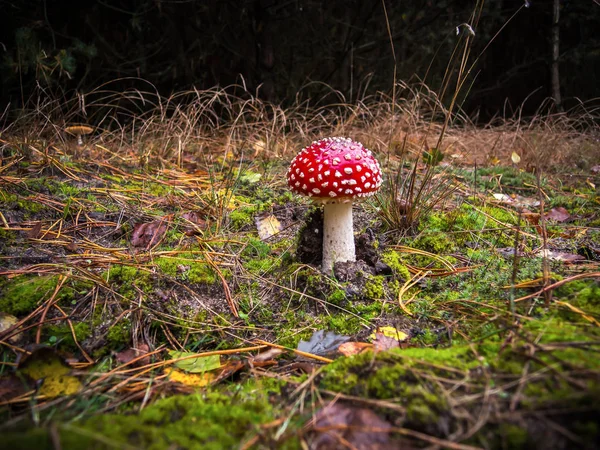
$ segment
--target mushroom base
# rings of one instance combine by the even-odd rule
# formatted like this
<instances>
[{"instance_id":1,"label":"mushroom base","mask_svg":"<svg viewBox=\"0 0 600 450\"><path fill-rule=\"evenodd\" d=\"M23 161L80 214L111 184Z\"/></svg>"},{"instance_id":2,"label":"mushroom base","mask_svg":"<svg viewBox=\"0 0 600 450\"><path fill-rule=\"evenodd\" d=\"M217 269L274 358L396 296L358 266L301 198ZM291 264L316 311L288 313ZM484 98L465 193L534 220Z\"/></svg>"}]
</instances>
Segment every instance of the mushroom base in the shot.
<instances>
[{"instance_id":1,"label":"mushroom base","mask_svg":"<svg viewBox=\"0 0 600 450\"><path fill-rule=\"evenodd\" d=\"M332 203L324 205L323 244L323 254L322 269L324 273L331 274L334 263L340 261L355 261L355 245L353 231L352 208L352 202L345 203Z\"/></svg>"}]
</instances>

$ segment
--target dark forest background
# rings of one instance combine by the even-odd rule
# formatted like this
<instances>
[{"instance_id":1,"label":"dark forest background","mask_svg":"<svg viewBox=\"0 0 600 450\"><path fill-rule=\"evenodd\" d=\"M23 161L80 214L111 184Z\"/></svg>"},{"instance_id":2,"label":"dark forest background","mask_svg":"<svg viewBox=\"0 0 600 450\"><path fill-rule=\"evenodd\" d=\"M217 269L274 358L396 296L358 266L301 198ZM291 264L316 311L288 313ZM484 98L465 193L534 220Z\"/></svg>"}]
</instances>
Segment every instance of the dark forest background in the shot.
<instances>
[{"instance_id":1,"label":"dark forest background","mask_svg":"<svg viewBox=\"0 0 600 450\"><path fill-rule=\"evenodd\" d=\"M283 105L297 100L297 95L317 100L334 88L350 103L377 91L390 91L393 84L394 64L386 20L386 10L396 55L397 79L410 83L423 81L434 90L439 88L460 33L469 32L462 24L469 21L475 6L475 1L443 0L392 1L388 0L251 0L84 0L78 1L0 0L0 73L2 110L19 108L40 87L50 93L78 92L83 94L107 81L121 79L110 88L133 88L142 78L153 84L164 96L179 90L240 84L260 97ZM472 74L472 81L462 107L474 117L486 120L496 114L513 111L524 102L524 113L533 114L551 95L553 0L497 0L485 2L473 42L473 56L481 55ZM596 0L560 0L560 86L565 108L599 97L598 80L600 73L600 2Z\"/></svg>"}]
</instances>

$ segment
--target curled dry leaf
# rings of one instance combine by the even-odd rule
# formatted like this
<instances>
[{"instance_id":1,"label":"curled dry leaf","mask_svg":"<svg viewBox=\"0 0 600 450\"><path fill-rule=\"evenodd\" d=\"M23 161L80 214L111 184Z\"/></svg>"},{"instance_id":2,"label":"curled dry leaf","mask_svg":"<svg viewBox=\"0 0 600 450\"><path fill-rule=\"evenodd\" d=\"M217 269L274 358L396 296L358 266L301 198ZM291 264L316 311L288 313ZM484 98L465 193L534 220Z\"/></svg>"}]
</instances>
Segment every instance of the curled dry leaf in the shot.
<instances>
[{"instance_id":1,"label":"curled dry leaf","mask_svg":"<svg viewBox=\"0 0 600 450\"><path fill-rule=\"evenodd\" d=\"M544 214L544 219L553 221L558 222L564 222L571 217L570 213L563 207L557 207L551 209L548 213Z\"/></svg>"},{"instance_id":2,"label":"curled dry leaf","mask_svg":"<svg viewBox=\"0 0 600 450\"><path fill-rule=\"evenodd\" d=\"M27 231L27 238L32 239L37 239L40 237L42 228L42 222L38 220L32 228Z\"/></svg>"},{"instance_id":3,"label":"curled dry leaf","mask_svg":"<svg viewBox=\"0 0 600 450\"><path fill-rule=\"evenodd\" d=\"M161 219L147 223L141 223L135 224L131 242L134 247L144 247L148 249L159 243L167 231L167 221L163 219Z\"/></svg>"},{"instance_id":4,"label":"curled dry leaf","mask_svg":"<svg viewBox=\"0 0 600 450\"><path fill-rule=\"evenodd\" d=\"M363 450L380 449L409 449L389 435L393 430L392 425L380 417L370 409L347 405L337 401L328 405L317 412L313 419L311 428L314 433L310 448L319 450L345 448L351 448Z\"/></svg>"},{"instance_id":5,"label":"curled dry leaf","mask_svg":"<svg viewBox=\"0 0 600 450\"><path fill-rule=\"evenodd\" d=\"M139 357L148 353L150 349L148 345L143 343L136 348L130 348L121 352L115 354L115 357L118 363L122 364L126 364ZM146 365L150 363L150 358L146 356L142 357L136 361L132 365L137 367Z\"/></svg>"},{"instance_id":6,"label":"curled dry leaf","mask_svg":"<svg viewBox=\"0 0 600 450\"><path fill-rule=\"evenodd\" d=\"M202 217L201 213L197 211L192 211L181 214L181 218L190 223L185 227L185 233L189 236L196 234L201 230L207 229L207 224L206 220Z\"/></svg>"},{"instance_id":7,"label":"curled dry leaf","mask_svg":"<svg viewBox=\"0 0 600 450\"><path fill-rule=\"evenodd\" d=\"M577 254L570 253L551 250L541 250L536 253L536 257L545 257L551 260L556 261L561 261L570 264L585 261L586 259L584 256Z\"/></svg>"},{"instance_id":8,"label":"curled dry leaf","mask_svg":"<svg viewBox=\"0 0 600 450\"><path fill-rule=\"evenodd\" d=\"M373 349L373 344L360 342L347 342L342 344L338 347L338 351L345 356L350 356L354 355Z\"/></svg>"}]
</instances>

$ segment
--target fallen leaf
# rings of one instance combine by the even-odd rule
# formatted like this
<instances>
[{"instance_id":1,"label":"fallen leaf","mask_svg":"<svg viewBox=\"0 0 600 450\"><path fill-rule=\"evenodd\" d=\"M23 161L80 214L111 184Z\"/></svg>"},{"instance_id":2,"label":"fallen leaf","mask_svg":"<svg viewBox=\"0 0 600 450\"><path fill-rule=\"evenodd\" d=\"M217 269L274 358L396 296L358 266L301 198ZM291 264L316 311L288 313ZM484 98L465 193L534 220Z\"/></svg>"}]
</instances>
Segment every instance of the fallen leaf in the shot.
<instances>
[{"instance_id":1,"label":"fallen leaf","mask_svg":"<svg viewBox=\"0 0 600 450\"><path fill-rule=\"evenodd\" d=\"M592 189L596 189L596 187L595 183L593 183L588 177L586 180L586 184L588 184Z\"/></svg>"},{"instance_id":2,"label":"fallen leaf","mask_svg":"<svg viewBox=\"0 0 600 450\"><path fill-rule=\"evenodd\" d=\"M185 233L189 236L197 233L201 230L207 229L207 222L201 217L201 213L196 211L191 211L182 214L181 218L189 222L185 228Z\"/></svg>"},{"instance_id":3,"label":"fallen leaf","mask_svg":"<svg viewBox=\"0 0 600 450\"><path fill-rule=\"evenodd\" d=\"M167 368L165 371L171 381L194 387L202 387L216 384L222 380L230 377L244 367L244 362L237 360L231 360L223 365L220 365L213 370L205 371L200 373L196 373L176 368Z\"/></svg>"},{"instance_id":4,"label":"fallen leaf","mask_svg":"<svg viewBox=\"0 0 600 450\"><path fill-rule=\"evenodd\" d=\"M540 202L536 198L525 197L518 195L509 195L502 193L495 193L491 195L493 195L494 199L501 203L506 204L512 205L518 208L526 208L535 207L539 206Z\"/></svg>"},{"instance_id":5,"label":"fallen leaf","mask_svg":"<svg viewBox=\"0 0 600 450\"><path fill-rule=\"evenodd\" d=\"M131 241L134 247L144 247L148 249L159 243L167 231L167 221L163 219L160 219L155 221L147 223L139 223L134 225L134 228Z\"/></svg>"},{"instance_id":6,"label":"fallen leaf","mask_svg":"<svg viewBox=\"0 0 600 450\"><path fill-rule=\"evenodd\" d=\"M12 373L1 377L0 378L0 402L10 402L10 400L14 399L34 389L34 384L32 380L26 377L21 374L19 375Z\"/></svg>"},{"instance_id":7,"label":"fallen leaf","mask_svg":"<svg viewBox=\"0 0 600 450\"><path fill-rule=\"evenodd\" d=\"M552 220L556 222L564 222L570 218L571 216L567 210L563 207L555 207L557 208L552 208L548 213L544 214L544 219L548 220Z\"/></svg>"},{"instance_id":8,"label":"fallen leaf","mask_svg":"<svg viewBox=\"0 0 600 450\"><path fill-rule=\"evenodd\" d=\"M391 424L380 417L370 409L347 405L337 401L328 405L317 412L312 420L311 426L314 436L310 445L311 449L319 450L343 448L350 448L362 450L379 449L406 449L410 448L390 437L393 428Z\"/></svg>"},{"instance_id":9,"label":"fallen leaf","mask_svg":"<svg viewBox=\"0 0 600 450\"><path fill-rule=\"evenodd\" d=\"M380 333L376 333L376 337L373 341L374 351L377 353L395 348L400 348L400 341L397 340L388 336L386 336Z\"/></svg>"},{"instance_id":10,"label":"fallen leaf","mask_svg":"<svg viewBox=\"0 0 600 450\"><path fill-rule=\"evenodd\" d=\"M0 312L0 337L4 331L8 330L12 327L18 323L18 319L16 317L4 312ZM18 342L22 337L22 333L16 333L7 339L10 343L14 344ZM14 331L10 332L11 335Z\"/></svg>"},{"instance_id":11,"label":"fallen leaf","mask_svg":"<svg viewBox=\"0 0 600 450\"><path fill-rule=\"evenodd\" d=\"M66 363L53 349L46 347L42 347L35 350L29 355L25 357L18 363L17 372L25 375L37 383L41 383L38 393L49 398L54 398L63 395L70 395L79 391L82 385L80 381L77 377L70 375L71 369Z\"/></svg>"},{"instance_id":12,"label":"fallen leaf","mask_svg":"<svg viewBox=\"0 0 600 450\"><path fill-rule=\"evenodd\" d=\"M126 364L139 357L149 352L149 346L144 343L138 346L138 348L130 348L115 354L115 357L118 363L122 364ZM133 364L131 365L136 367L143 366L150 363L150 357L142 357Z\"/></svg>"},{"instance_id":13,"label":"fallen leaf","mask_svg":"<svg viewBox=\"0 0 600 450\"><path fill-rule=\"evenodd\" d=\"M28 239L37 239L40 237L42 226L42 222L38 220L32 228L28 230L26 234Z\"/></svg>"},{"instance_id":14,"label":"fallen leaf","mask_svg":"<svg viewBox=\"0 0 600 450\"><path fill-rule=\"evenodd\" d=\"M514 151L513 150L511 157L511 159L514 164L518 164L521 160L521 157Z\"/></svg>"},{"instance_id":15,"label":"fallen leaf","mask_svg":"<svg viewBox=\"0 0 600 450\"><path fill-rule=\"evenodd\" d=\"M338 351L345 356L351 356L373 349L373 344L361 342L347 342L342 344L338 347Z\"/></svg>"},{"instance_id":16,"label":"fallen leaf","mask_svg":"<svg viewBox=\"0 0 600 450\"><path fill-rule=\"evenodd\" d=\"M221 360L220 355L215 355L191 357L197 354L190 352L185 352L171 350L168 352L172 359L176 359L188 357L190 358L175 362L173 366L190 373L200 373L214 370L221 367Z\"/></svg>"},{"instance_id":17,"label":"fallen leaf","mask_svg":"<svg viewBox=\"0 0 600 450\"><path fill-rule=\"evenodd\" d=\"M276 357L283 353L283 350L282 350L278 348L270 348L270 349L261 353L260 353L252 358L251 359L252 363L260 362L264 362L272 360Z\"/></svg>"},{"instance_id":18,"label":"fallen leaf","mask_svg":"<svg viewBox=\"0 0 600 450\"><path fill-rule=\"evenodd\" d=\"M587 260L584 256L577 254L570 253L550 250L541 250L537 252L536 251L535 256L540 257L545 257L550 260L557 261L561 261L567 263L567 264L574 263Z\"/></svg>"},{"instance_id":19,"label":"fallen leaf","mask_svg":"<svg viewBox=\"0 0 600 450\"><path fill-rule=\"evenodd\" d=\"M191 373L181 370L174 368L165 368L165 374L169 376L170 381L183 384L189 386L198 387L202 387L210 385L216 378L216 374L212 372L195 373Z\"/></svg>"},{"instance_id":20,"label":"fallen leaf","mask_svg":"<svg viewBox=\"0 0 600 450\"><path fill-rule=\"evenodd\" d=\"M384 336L389 337L397 341L403 341L408 338L408 334L405 333L392 326L386 326L382 327L379 327L370 335L370 339L373 340L377 338L377 334L380 334Z\"/></svg>"},{"instance_id":21,"label":"fallen leaf","mask_svg":"<svg viewBox=\"0 0 600 450\"><path fill-rule=\"evenodd\" d=\"M301 340L298 345L298 350L307 353L323 356L333 354L335 354L342 343L349 341L350 338L346 336L340 335L330 331L319 330L314 332L309 341L305 341Z\"/></svg>"},{"instance_id":22,"label":"fallen leaf","mask_svg":"<svg viewBox=\"0 0 600 450\"><path fill-rule=\"evenodd\" d=\"M258 233L261 240L265 240L281 231L282 227L280 222L275 216L271 215L260 217L256 216L255 221Z\"/></svg>"}]
</instances>

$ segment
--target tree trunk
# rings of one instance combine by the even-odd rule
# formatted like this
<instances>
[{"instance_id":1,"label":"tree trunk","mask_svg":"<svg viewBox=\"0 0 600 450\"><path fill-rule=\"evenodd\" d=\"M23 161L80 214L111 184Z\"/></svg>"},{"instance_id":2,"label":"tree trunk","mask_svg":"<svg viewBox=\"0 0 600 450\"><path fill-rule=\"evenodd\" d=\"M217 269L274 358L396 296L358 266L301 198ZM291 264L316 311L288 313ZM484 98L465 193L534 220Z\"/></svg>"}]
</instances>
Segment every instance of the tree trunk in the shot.
<instances>
[{"instance_id":1,"label":"tree trunk","mask_svg":"<svg viewBox=\"0 0 600 450\"><path fill-rule=\"evenodd\" d=\"M559 63L560 39L560 30L559 26L560 12L560 0L553 0L553 15L552 38L552 96L558 111L562 111L562 101L560 89Z\"/></svg>"}]
</instances>

